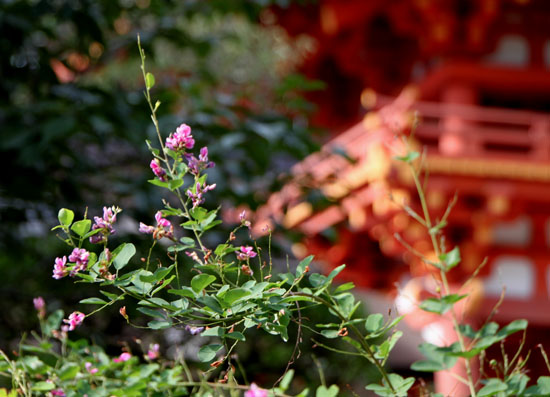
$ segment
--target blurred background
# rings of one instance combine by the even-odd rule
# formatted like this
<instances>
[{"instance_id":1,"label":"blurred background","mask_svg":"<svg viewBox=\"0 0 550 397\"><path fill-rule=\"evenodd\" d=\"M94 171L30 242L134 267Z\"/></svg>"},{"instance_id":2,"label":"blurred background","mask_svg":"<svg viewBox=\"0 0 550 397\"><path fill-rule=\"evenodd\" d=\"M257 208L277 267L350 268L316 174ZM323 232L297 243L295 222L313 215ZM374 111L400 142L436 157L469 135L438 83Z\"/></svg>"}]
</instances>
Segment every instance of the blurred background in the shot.
<instances>
[{"instance_id":1,"label":"blurred background","mask_svg":"<svg viewBox=\"0 0 550 397\"><path fill-rule=\"evenodd\" d=\"M160 124L166 136L184 121L192 127L198 148L207 145L217 166L208 174L218 187L210 197L210 206L219 204L229 225L241 209L253 210L258 233L267 223L275 231L276 253L284 258L286 251L299 258L314 252L321 270L347 263L346 277L361 287L371 310L397 310L415 320L417 300L433 292L428 269L393 237L395 233L428 258L434 255L425 230L408 217L402 206L420 208L410 178L391 159L403 149L395 134L406 134L425 157L427 200L435 219L442 216L456 192L458 198L445 232L448 249L459 246L464 264L450 276L458 285L488 258L477 277L464 315L475 325L487 317L505 285L508 293L494 319L503 323L519 317L530 320L527 348L541 341L548 348L550 281L550 184L550 8L544 0L394 0L307 0L169 1L143 0L94 1L76 0L0 1L0 151L6 168L0 177L0 267L4 282L0 292L0 349L16 349L21 332L36 327L31 298L42 295L51 309L74 310L79 300L91 295L91 290L51 278L53 259L67 251L52 231L59 207L70 207L78 214L99 215L104 204L122 206L116 238L138 244L138 252L148 250L149 240L137 234L137 222L149 222L161 203L161 192L148 183L150 156L143 141L156 139L144 98L136 40L138 32L147 55L147 68L157 76L153 95L161 101ZM114 312L93 317L80 331L117 354L121 343L142 336L134 329L126 328ZM266 336L242 355L244 359L263 362L250 378L265 376L286 363L292 349ZM330 381L362 383L370 369L315 351ZM447 336L446 325L428 318L406 323L426 340L441 344ZM319 380L309 352L302 355L303 382ZM406 374L409 363L419 357L407 350L394 364ZM186 341L177 333L156 336L168 347ZM531 355L532 371L543 367L538 355ZM210 238L224 238L225 230Z\"/></svg>"}]
</instances>

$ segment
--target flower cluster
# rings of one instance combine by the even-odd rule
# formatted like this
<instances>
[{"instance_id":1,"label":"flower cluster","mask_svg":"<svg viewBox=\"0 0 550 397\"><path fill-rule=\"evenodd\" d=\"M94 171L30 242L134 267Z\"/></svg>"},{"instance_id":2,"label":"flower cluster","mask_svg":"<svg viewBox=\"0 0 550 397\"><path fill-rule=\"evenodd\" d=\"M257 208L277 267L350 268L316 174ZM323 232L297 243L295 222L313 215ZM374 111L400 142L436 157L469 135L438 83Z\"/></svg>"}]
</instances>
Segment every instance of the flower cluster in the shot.
<instances>
[{"instance_id":1,"label":"flower cluster","mask_svg":"<svg viewBox=\"0 0 550 397\"><path fill-rule=\"evenodd\" d=\"M69 258L69 262L74 262L75 264L73 268L70 273L71 276L73 276L78 272L82 270L86 270L88 263L90 253L86 250L81 248L74 248Z\"/></svg>"},{"instance_id":2,"label":"flower cluster","mask_svg":"<svg viewBox=\"0 0 550 397\"><path fill-rule=\"evenodd\" d=\"M75 311L69 315L69 318L62 321L67 324L69 324L62 327L62 331L67 332L67 331L71 331L73 330L82 323L85 317L85 315L79 311Z\"/></svg>"},{"instance_id":3,"label":"flower cluster","mask_svg":"<svg viewBox=\"0 0 550 397\"><path fill-rule=\"evenodd\" d=\"M194 145L195 141L191 134L191 128L185 124L181 124L176 130L176 132L172 133L166 140L166 147L176 152L185 151L185 149L192 149Z\"/></svg>"},{"instance_id":4,"label":"flower cluster","mask_svg":"<svg viewBox=\"0 0 550 397\"><path fill-rule=\"evenodd\" d=\"M115 233L115 228L114 230L113 225L116 221L116 217L119 212L121 212L120 208L114 206L112 207L103 207L103 217L94 217L95 222L91 230L100 230L98 233L90 237L90 243L97 244L106 241L107 237L108 236Z\"/></svg>"},{"instance_id":5,"label":"flower cluster","mask_svg":"<svg viewBox=\"0 0 550 397\"><path fill-rule=\"evenodd\" d=\"M158 211L155 215L156 223L157 221L157 226L155 227L140 222L139 232L147 234L153 234L154 239L161 239L164 237L173 238L173 227L170 221L163 217L161 211Z\"/></svg>"},{"instance_id":6,"label":"flower cluster","mask_svg":"<svg viewBox=\"0 0 550 397\"><path fill-rule=\"evenodd\" d=\"M204 147L199 150L200 152L198 159L193 155L186 155L188 162L188 168L192 175L199 176L200 172L208 168L211 168L215 166L215 162L209 161L208 156L208 147Z\"/></svg>"},{"instance_id":7,"label":"flower cluster","mask_svg":"<svg viewBox=\"0 0 550 397\"><path fill-rule=\"evenodd\" d=\"M193 209L200 205L200 204L204 203L205 199L203 196L206 192L213 190L216 186L216 184L208 185L204 181L201 185L201 183L197 182L193 190L188 188L186 194L191 200L193 205L192 207Z\"/></svg>"},{"instance_id":8,"label":"flower cluster","mask_svg":"<svg viewBox=\"0 0 550 397\"><path fill-rule=\"evenodd\" d=\"M242 261L245 261L251 258L252 258L256 257L257 253L253 251L253 247L247 246L241 246L239 251L237 251L237 258Z\"/></svg>"}]
</instances>

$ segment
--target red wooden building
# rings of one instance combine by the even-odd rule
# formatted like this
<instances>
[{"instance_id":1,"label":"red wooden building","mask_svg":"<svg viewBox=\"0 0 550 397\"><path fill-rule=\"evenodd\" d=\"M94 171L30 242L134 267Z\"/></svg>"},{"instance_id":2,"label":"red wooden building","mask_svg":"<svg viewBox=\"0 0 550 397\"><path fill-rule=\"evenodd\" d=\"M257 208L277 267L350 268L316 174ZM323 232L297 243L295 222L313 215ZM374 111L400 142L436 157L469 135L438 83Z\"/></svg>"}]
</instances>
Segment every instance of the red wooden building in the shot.
<instances>
[{"instance_id":1,"label":"red wooden building","mask_svg":"<svg viewBox=\"0 0 550 397\"><path fill-rule=\"evenodd\" d=\"M485 320L505 285L506 297L494 319L503 323L519 318L528 318L535 340L550 329L550 116L550 2L542 0L322 0L315 4L275 11L279 23L292 35L308 34L315 39L316 49L302 67L307 76L325 81L328 89L311 96L320 108L313 121L334 131L334 138L318 152L293 168L294 179L258 212L259 219L268 219L304 233L304 242L295 246L297 254L313 253L329 267L348 263L347 277L365 288L392 290L396 281L403 287L395 302L402 313L415 312L418 295L430 287L426 279L427 267L407 251L393 236L397 232L415 249L428 257L433 254L426 231L394 202L418 206L415 189L405 171L391 158L401 150L395 132L409 132L417 114L419 122L413 137L419 148L426 150L427 200L434 217L441 217L449 201L459 195L445 232L449 247L459 245L464 264L451 275L456 282L466 278L486 256L489 263L479 273L473 299L468 306L468 314L472 322ZM421 330L427 339L452 339L447 326L411 316L409 322ZM454 395L468 395L441 373L435 377L438 390ZM550 339L543 340L548 350ZM531 358L536 371L537 359Z\"/></svg>"}]
</instances>

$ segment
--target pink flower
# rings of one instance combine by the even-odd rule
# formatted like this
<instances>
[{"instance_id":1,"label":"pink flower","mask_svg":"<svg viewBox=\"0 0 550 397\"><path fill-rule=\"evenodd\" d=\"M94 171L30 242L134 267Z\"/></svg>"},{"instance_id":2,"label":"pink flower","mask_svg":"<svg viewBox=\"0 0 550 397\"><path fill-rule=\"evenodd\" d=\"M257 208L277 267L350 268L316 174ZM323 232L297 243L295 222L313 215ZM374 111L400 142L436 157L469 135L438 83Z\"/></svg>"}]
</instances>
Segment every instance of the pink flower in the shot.
<instances>
[{"instance_id":1,"label":"pink flower","mask_svg":"<svg viewBox=\"0 0 550 397\"><path fill-rule=\"evenodd\" d=\"M268 391L264 389L259 388L255 383L252 383L249 390L245 392L244 397L267 397L268 395Z\"/></svg>"},{"instance_id":2,"label":"pink flower","mask_svg":"<svg viewBox=\"0 0 550 397\"><path fill-rule=\"evenodd\" d=\"M239 218L242 225L250 229L251 223L246 218L246 210L244 210L239 214Z\"/></svg>"},{"instance_id":3,"label":"pink flower","mask_svg":"<svg viewBox=\"0 0 550 397\"><path fill-rule=\"evenodd\" d=\"M195 142L191 134L191 128L185 124L181 124L174 133L170 134L166 141L166 147L174 151L183 151L186 149L192 149Z\"/></svg>"},{"instance_id":4,"label":"pink flower","mask_svg":"<svg viewBox=\"0 0 550 397\"><path fill-rule=\"evenodd\" d=\"M160 239L163 237L173 238L173 229L172 225L170 221L162 217L162 213L163 212L159 211L155 214L155 218L157 222L157 227L150 226L140 222L139 232L147 234L153 234L154 239Z\"/></svg>"},{"instance_id":5,"label":"pink flower","mask_svg":"<svg viewBox=\"0 0 550 397\"><path fill-rule=\"evenodd\" d=\"M54 396L65 397L66 395L62 389L55 389L50 391L51 395Z\"/></svg>"},{"instance_id":6,"label":"pink flower","mask_svg":"<svg viewBox=\"0 0 550 397\"><path fill-rule=\"evenodd\" d=\"M69 257L69 261L73 262L76 264L71 272L71 276L77 273L78 271L85 270L87 266L90 253L87 250L79 248L74 248L70 256Z\"/></svg>"},{"instance_id":7,"label":"pink flower","mask_svg":"<svg viewBox=\"0 0 550 397\"><path fill-rule=\"evenodd\" d=\"M60 279L64 277L68 274L68 270L66 268L67 257L63 255L63 258L56 257L54 267L53 274L53 278L58 279Z\"/></svg>"},{"instance_id":8,"label":"pink flower","mask_svg":"<svg viewBox=\"0 0 550 397\"><path fill-rule=\"evenodd\" d=\"M41 319L45 317L46 313L45 306L45 302L43 298L41 297L36 297L38 298L34 298L33 301L34 307L38 313L38 317Z\"/></svg>"},{"instance_id":9,"label":"pink flower","mask_svg":"<svg viewBox=\"0 0 550 397\"><path fill-rule=\"evenodd\" d=\"M147 353L147 358L151 360L154 360L158 358L159 356L159 344L151 344Z\"/></svg>"},{"instance_id":10,"label":"pink flower","mask_svg":"<svg viewBox=\"0 0 550 397\"><path fill-rule=\"evenodd\" d=\"M105 241L107 236L116 232L112 225L116 220L116 215L121 211L120 208L112 206L114 207L103 207L103 217L94 217L95 224L93 225L92 230L102 229L100 230L102 231L90 237L90 242L94 244L101 243Z\"/></svg>"},{"instance_id":11,"label":"pink flower","mask_svg":"<svg viewBox=\"0 0 550 397\"><path fill-rule=\"evenodd\" d=\"M165 228L170 228L171 226L171 222L166 219L162 217L162 213L161 211L157 211L157 212L155 215L155 219L157 222L158 227Z\"/></svg>"},{"instance_id":12,"label":"pink flower","mask_svg":"<svg viewBox=\"0 0 550 397\"><path fill-rule=\"evenodd\" d=\"M36 310L39 311L43 310L45 307L45 302L43 298L42 297L38 297L33 299L33 303Z\"/></svg>"},{"instance_id":13,"label":"pink flower","mask_svg":"<svg viewBox=\"0 0 550 397\"><path fill-rule=\"evenodd\" d=\"M139 232L147 234L151 234L153 233L155 229L153 226L146 225L140 221Z\"/></svg>"},{"instance_id":14,"label":"pink flower","mask_svg":"<svg viewBox=\"0 0 550 397\"><path fill-rule=\"evenodd\" d=\"M132 355L131 354L127 352L123 352L118 358L113 359L114 362L118 363L125 362L131 359Z\"/></svg>"},{"instance_id":15,"label":"pink flower","mask_svg":"<svg viewBox=\"0 0 550 397\"><path fill-rule=\"evenodd\" d=\"M151 168L155 176L159 178L162 181L166 181L166 171L162 168L159 160L155 158L156 159L151 160L150 164L150 168Z\"/></svg>"},{"instance_id":16,"label":"pink flower","mask_svg":"<svg viewBox=\"0 0 550 397\"><path fill-rule=\"evenodd\" d=\"M69 315L69 319L64 319L63 322L69 325L65 330L61 329L64 331L71 331L73 330L82 323L85 317L83 313L76 311Z\"/></svg>"},{"instance_id":17,"label":"pink flower","mask_svg":"<svg viewBox=\"0 0 550 397\"><path fill-rule=\"evenodd\" d=\"M242 261L246 261L250 258L254 258L257 254L253 251L253 247L247 246L241 246L240 250L237 254L237 258Z\"/></svg>"},{"instance_id":18,"label":"pink flower","mask_svg":"<svg viewBox=\"0 0 550 397\"><path fill-rule=\"evenodd\" d=\"M93 368L93 364L90 362L86 362L85 365L85 367L89 374L93 374L92 375L98 372L98 370L97 368Z\"/></svg>"}]
</instances>

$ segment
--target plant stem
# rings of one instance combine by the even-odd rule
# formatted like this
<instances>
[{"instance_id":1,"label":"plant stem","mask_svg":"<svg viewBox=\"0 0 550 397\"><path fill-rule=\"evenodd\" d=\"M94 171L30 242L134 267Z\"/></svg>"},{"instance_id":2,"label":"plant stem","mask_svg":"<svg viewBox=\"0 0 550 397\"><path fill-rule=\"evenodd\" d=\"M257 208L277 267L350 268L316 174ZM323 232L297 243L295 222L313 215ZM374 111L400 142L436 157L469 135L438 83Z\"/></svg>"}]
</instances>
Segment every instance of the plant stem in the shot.
<instances>
[{"instance_id":1,"label":"plant stem","mask_svg":"<svg viewBox=\"0 0 550 397\"><path fill-rule=\"evenodd\" d=\"M441 253L435 234L430 232L432 225L431 219L426 200L423 188L420 183L417 171L412 163L408 163L409 167L411 171L420 201L426 225L428 230L435 255L439 258ZM462 352L466 352L465 342L459 328L459 324L454 309L451 309L451 316L454 328ZM472 397L476 397L476 392L472 374L472 371L469 359L465 358L464 360L465 364L468 382L468 386ZM441 267L440 274L445 295L450 295L450 290L447 278L445 265Z\"/></svg>"}]
</instances>

